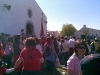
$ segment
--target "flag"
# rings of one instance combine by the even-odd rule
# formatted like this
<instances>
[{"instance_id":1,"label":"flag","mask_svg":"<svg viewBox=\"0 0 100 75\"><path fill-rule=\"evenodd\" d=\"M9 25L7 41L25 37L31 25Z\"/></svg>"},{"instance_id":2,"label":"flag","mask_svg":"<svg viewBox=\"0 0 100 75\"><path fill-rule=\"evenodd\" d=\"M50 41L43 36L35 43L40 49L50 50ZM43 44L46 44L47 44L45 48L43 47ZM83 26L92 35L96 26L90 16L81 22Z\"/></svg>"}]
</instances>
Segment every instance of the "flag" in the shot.
<instances>
[{"instance_id":1,"label":"flag","mask_svg":"<svg viewBox=\"0 0 100 75\"><path fill-rule=\"evenodd\" d=\"M44 35L43 24L43 18L41 18L41 22L40 29L40 37Z\"/></svg>"}]
</instances>

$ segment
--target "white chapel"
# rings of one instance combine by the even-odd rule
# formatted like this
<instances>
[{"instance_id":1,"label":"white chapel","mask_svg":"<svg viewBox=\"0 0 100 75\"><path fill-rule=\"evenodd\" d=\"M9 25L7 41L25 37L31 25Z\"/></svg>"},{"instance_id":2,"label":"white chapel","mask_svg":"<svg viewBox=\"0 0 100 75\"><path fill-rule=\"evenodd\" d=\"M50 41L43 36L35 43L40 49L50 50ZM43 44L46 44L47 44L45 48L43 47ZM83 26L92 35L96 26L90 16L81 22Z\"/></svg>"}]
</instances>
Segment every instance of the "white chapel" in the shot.
<instances>
[{"instance_id":1,"label":"white chapel","mask_svg":"<svg viewBox=\"0 0 100 75\"><path fill-rule=\"evenodd\" d=\"M41 18L43 12L35 0L0 0L0 33L2 33L2 32L7 34L16 35L14 34L19 34L21 33L21 29L24 29L24 33L27 34L34 34L38 37L40 36L40 32ZM45 35L47 28L47 18L45 14L43 14L43 19L42 26L43 24L44 33Z\"/></svg>"}]
</instances>

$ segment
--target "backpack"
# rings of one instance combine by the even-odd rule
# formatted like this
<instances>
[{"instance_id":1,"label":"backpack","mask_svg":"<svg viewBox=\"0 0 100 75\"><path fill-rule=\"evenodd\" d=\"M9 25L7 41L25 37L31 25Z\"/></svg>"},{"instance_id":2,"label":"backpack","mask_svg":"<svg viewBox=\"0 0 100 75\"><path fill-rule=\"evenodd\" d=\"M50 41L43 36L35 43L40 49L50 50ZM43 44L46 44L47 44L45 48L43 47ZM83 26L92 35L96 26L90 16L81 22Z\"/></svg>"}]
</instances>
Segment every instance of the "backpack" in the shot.
<instances>
[{"instance_id":1,"label":"backpack","mask_svg":"<svg viewBox=\"0 0 100 75\"><path fill-rule=\"evenodd\" d=\"M58 45L57 41L55 41L53 42L55 50L58 49Z\"/></svg>"},{"instance_id":2,"label":"backpack","mask_svg":"<svg viewBox=\"0 0 100 75\"><path fill-rule=\"evenodd\" d=\"M46 45L45 53L44 53L46 57L49 57L51 55L51 51L50 46Z\"/></svg>"}]
</instances>

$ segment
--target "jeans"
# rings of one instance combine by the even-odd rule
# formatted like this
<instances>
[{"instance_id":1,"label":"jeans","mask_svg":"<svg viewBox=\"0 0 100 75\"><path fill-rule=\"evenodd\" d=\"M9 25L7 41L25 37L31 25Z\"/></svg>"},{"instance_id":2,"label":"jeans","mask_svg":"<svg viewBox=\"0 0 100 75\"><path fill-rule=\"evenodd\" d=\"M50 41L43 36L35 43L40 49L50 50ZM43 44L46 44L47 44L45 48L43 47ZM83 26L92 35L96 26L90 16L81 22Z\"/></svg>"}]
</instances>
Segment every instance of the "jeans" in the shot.
<instances>
[{"instance_id":1,"label":"jeans","mask_svg":"<svg viewBox=\"0 0 100 75\"><path fill-rule=\"evenodd\" d=\"M54 63L52 61L46 60L47 62L47 71L49 72L53 72L54 67Z\"/></svg>"},{"instance_id":2,"label":"jeans","mask_svg":"<svg viewBox=\"0 0 100 75\"><path fill-rule=\"evenodd\" d=\"M8 63L7 64L6 68L9 69L10 68L12 64L11 59L12 59L11 55L5 55L4 58L4 62Z\"/></svg>"},{"instance_id":3,"label":"jeans","mask_svg":"<svg viewBox=\"0 0 100 75\"><path fill-rule=\"evenodd\" d=\"M60 54L60 58L59 59L61 63L63 63L66 67L67 65L67 61L69 57L68 54L68 52L65 52ZM62 62L62 61L63 61L64 62Z\"/></svg>"}]
</instances>

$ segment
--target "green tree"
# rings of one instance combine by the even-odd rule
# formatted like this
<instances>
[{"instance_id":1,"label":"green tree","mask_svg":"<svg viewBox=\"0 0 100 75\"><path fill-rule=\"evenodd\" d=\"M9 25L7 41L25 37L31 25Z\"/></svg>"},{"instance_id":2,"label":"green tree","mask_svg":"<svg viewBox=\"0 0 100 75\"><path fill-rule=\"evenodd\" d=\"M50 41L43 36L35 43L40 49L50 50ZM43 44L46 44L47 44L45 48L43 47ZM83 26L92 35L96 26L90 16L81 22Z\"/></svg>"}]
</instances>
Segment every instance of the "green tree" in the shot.
<instances>
[{"instance_id":1,"label":"green tree","mask_svg":"<svg viewBox=\"0 0 100 75\"><path fill-rule=\"evenodd\" d=\"M64 36L70 36L74 35L74 34L76 30L76 28L71 24L64 24L61 31L61 35Z\"/></svg>"}]
</instances>

